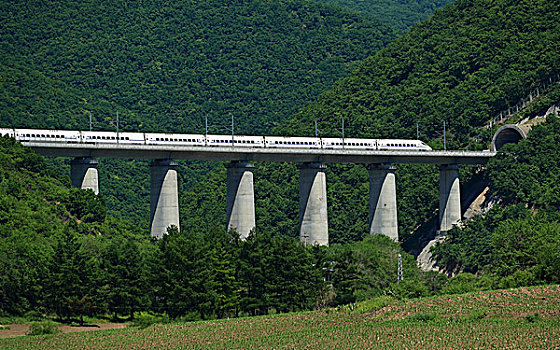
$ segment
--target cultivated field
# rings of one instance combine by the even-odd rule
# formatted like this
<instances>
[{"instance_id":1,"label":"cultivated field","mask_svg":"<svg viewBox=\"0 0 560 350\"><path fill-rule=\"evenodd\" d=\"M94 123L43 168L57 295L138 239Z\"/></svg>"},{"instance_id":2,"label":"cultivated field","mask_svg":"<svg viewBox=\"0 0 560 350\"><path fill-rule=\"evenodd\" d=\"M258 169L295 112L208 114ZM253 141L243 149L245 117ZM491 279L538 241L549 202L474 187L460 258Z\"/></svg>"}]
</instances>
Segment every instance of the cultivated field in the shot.
<instances>
[{"instance_id":1,"label":"cultivated field","mask_svg":"<svg viewBox=\"0 0 560 350\"><path fill-rule=\"evenodd\" d=\"M262 317L152 326L142 330L133 328L114 330L65 334L53 336L27 337L0 339L0 348L5 349L259 349L479 349L560 349L560 286L544 286L501 291L481 292L454 296L419 299L406 302L390 302L380 309L372 312L358 313L359 308L346 307L336 310L279 315Z\"/></svg>"}]
</instances>

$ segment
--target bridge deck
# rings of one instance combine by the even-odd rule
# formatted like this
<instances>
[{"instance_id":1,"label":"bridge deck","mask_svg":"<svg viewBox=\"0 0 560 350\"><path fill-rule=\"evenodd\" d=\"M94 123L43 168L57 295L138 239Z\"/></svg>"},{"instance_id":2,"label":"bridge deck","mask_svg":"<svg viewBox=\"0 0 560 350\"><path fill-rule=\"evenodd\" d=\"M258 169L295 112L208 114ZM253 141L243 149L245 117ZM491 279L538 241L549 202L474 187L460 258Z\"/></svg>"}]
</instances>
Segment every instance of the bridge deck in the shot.
<instances>
[{"instance_id":1,"label":"bridge deck","mask_svg":"<svg viewBox=\"0 0 560 350\"><path fill-rule=\"evenodd\" d=\"M493 152L467 151L375 151L353 150L309 149L250 148L240 147L212 147L164 145L108 144L84 144L80 143L66 144L43 142L23 142L22 144L33 149L39 154L46 156L63 157L123 158L128 159L165 159L188 160L231 161L244 161L295 162L301 163L308 162L337 163L362 163L366 164L379 163L409 163L432 164L484 164L497 153Z\"/></svg>"}]
</instances>

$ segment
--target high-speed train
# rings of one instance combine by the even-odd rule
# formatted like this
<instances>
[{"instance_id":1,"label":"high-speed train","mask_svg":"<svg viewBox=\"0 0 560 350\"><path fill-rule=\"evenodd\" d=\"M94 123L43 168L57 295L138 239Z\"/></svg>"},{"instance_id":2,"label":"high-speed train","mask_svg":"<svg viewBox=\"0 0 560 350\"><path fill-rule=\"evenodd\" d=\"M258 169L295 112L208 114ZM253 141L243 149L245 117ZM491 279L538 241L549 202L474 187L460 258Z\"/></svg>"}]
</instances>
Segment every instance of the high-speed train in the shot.
<instances>
[{"instance_id":1,"label":"high-speed train","mask_svg":"<svg viewBox=\"0 0 560 350\"><path fill-rule=\"evenodd\" d=\"M102 144L118 143L123 144L168 145L175 145L209 147L231 146L236 147L259 148L290 148L323 149L370 150L431 151L431 147L419 140L396 139L321 138L270 136L222 135L182 134L156 133L115 132L105 131L80 131L58 130L21 129L0 128L0 135L7 135L21 142L44 142L67 143Z\"/></svg>"}]
</instances>

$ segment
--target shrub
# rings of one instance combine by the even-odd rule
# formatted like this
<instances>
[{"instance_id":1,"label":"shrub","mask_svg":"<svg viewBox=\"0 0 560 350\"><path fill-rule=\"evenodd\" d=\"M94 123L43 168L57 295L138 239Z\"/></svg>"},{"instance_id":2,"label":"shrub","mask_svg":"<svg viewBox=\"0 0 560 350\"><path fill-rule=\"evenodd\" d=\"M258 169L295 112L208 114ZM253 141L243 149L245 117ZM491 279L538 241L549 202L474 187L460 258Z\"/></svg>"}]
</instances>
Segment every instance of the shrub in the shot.
<instances>
[{"instance_id":1,"label":"shrub","mask_svg":"<svg viewBox=\"0 0 560 350\"><path fill-rule=\"evenodd\" d=\"M140 316L136 317L132 324L135 327L137 327L141 329L146 328L154 324L160 324L169 323L169 317L166 315L161 316L157 316L150 314L141 314Z\"/></svg>"},{"instance_id":2,"label":"shrub","mask_svg":"<svg viewBox=\"0 0 560 350\"><path fill-rule=\"evenodd\" d=\"M357 303L355 310L358 314L361 314L373 312L379 310L394 301L393 297L387 296L383 296L371 299L361 302Z\"/></svg>"},{"instance_id":3,"label":"shrub","mask_svg":"<svg viewBox=\"0 0 560 350\"><path fill-rule=\"evenodd\" d=\"M28 312L24 314L24 318L28 321L31 322L35 321L39 321L43 320L44 317L43 316L40 312L36 311L28 311Z\"/></svg>"},{"instance_id":4,"label":"shrub","mask_svg":"<svg viewBox=\"0 0 560 350\"><path fill-rule=\"evenodd\" d=\"M470 273L462 273L449 280L448 285L442 289L442 294L461 294L479 290L480 289L477 284L477 277Z\"/></svg>"},{"instance_id":5,"label":"shrub","mask_svg":"<svg viewBox=\"0 0 560 350\"><path fill-rule=\"evenodd\" d=\"M415 280L405 279L399 283L392 285L392 289L396 297L400 299L406 299L423 297L428 295L429 293L428 287L424 284L420 282Z\"/></svg>"},{"instance_id":6,"label":"shrub","mask_svg":"<svg viewBox=\"0 0 560 350\"><path fill-rule=\"evenodd\" d=\"M28 332L27 335L33 336L37 335L41 335L56 334L61 332L56 323L49 321L45 321L41 322L36 322L32 323Z\"/></svg>"}]
</instances>

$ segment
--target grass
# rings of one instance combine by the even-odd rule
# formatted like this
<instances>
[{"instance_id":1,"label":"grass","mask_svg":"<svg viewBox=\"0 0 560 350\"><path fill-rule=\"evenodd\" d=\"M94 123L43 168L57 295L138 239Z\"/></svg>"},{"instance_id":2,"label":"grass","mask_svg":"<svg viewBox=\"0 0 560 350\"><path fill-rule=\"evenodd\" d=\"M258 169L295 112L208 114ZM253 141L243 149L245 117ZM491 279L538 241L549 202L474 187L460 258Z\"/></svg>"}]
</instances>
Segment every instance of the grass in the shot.
<instances>
[{"instance_id":1,"label":"grass","mask_svg":"<svg viewBox=\"0 0 560 350\"><path fill-rule=\"evenodd\" d=\"M321 349L327 348L350 349L463 349L467 348L488 349L560 349L560 286L545 286L418 299L402 302L388 299L375 301L363 307L324 311L276 315L272 316L175 324L156 324L143 329L133 328L122 330L77 333L42 337L24 337L0 340L0 349L119 349L123 348L148 349Z\"/></svg>"}]
</instances>

